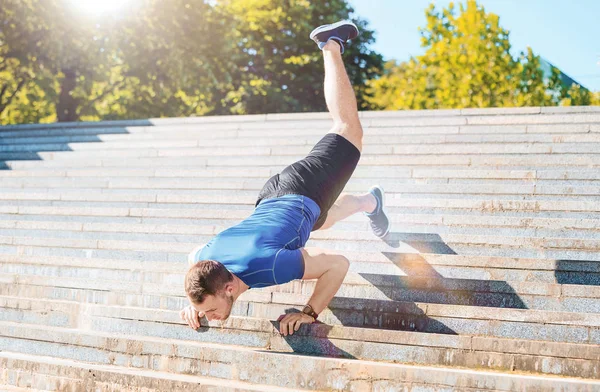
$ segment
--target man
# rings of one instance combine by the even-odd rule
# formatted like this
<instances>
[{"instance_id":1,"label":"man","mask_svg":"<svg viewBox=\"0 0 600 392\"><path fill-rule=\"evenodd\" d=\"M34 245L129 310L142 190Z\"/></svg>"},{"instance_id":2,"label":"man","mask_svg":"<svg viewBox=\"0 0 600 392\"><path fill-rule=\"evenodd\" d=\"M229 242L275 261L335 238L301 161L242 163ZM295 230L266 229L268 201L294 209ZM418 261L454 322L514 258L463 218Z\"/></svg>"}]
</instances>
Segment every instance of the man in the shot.
<instances>
[{"instance_id":1,"label":"man","mask_svg":"<svg viewBox=\"0 0 600 392\"><path fill-rule=\"evenodd\" d=\"M328 229L339 221L355 213L364 212L369 218L372 229L378 237L384 237L390 229L390 223L383 209L383 190L377 186L371 188L368 193L358 196L340 194L353 172L361 156L363 132L358 116L356 99L342 60L345 42L358 36L358 28L348 20L316 28L310 35L323 53L325 73L324 88L326 104L334 122L333 128L315 146L305 158L287 167L280 173L270 178L261 190L253 214L235 226L221 232L208 243L195 249L188 258L191 266L185 278L185 290L191 305L180 311L180 315L194 330L200 326L199 317L206 316L208 320L224 320L229 317L234 301L247 289L282 284L297 279L309 280L317 279L315 290L302 312L280 316L280 333L286 336L298 330L302 324L314 322L321 311L325 309L340 287L349 268L349 260L340 254L317 248L304 248L311 231Z\"/></svg>"}]
</instances>

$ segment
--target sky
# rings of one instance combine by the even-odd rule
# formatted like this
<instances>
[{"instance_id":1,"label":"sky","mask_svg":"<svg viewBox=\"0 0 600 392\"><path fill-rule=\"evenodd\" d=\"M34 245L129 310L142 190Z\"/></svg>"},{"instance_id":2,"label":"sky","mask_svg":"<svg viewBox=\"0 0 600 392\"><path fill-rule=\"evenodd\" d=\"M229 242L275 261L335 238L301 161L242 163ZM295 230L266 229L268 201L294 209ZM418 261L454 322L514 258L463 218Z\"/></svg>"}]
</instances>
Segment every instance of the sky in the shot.
<instances>
[{"instance_id":1,"label":"sky","mask_svg":"<svg viewBox=\"0 0 600 392\"><path fill-rule=\"evenodd\" d=\"M600 0L479 0L478 3L484 6L485 10L499 15L501 26L510 32L510 39L513 57L530 46L536 54L541 56L588 89L600 92ZM406 60L411 56L423 54L418 27L425 27L425 10L432 1L428 0L349 0L355 11L355 16L368 20L370 28L376 32L376 43L371 47L387 59ZM438 9L449 6L450 0L432 0ZM462 1L455 1L456 6Z\"/></svg>"}]
</instances>

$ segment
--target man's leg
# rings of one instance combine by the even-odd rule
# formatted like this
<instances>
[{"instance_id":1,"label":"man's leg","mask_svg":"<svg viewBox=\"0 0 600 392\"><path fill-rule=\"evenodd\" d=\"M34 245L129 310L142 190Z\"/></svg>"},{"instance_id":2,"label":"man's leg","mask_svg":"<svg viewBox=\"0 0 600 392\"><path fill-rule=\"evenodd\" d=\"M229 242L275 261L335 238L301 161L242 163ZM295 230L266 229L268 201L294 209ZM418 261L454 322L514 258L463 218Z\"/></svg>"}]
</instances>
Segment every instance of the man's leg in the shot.
<instances>
[{"instance_id":1,"label":"man's leg","mask_svg":"<svg viewBox=\"0 0 600 392\"><path fill-rule=\"evenodd\" d=\"M357 107L357 101L344 65L340 51L340 44L336 41L332 39L327 42L322 49L323 53L325 71L324 84L324 91L326 103L329 111L333 118L334 125L330 132L339 134L348 140L362 152L362 146L363 130L359 119Z\"/></svg>"},{"instance_id":2,"label":"man's leg","mask_svg":"<svg viewBox=\"0 0 600 392\"><path fill-rule=\"evenodd\" d=\"M330 209L329 209L327 217L323 225L318 230L324 230L329 228L339 221L340 221L355 213L364 212L371 213L377 208L377 201L373 194L369 193L358 196L351 195L343 192Z\"/></svg>"},{"instance_id":3,"label":"man's leg","mask_svg":"<svg viewBox=\"0 0 600 392\"><path fill-rule=\"evenodd\" d=\"M343 21L335 24L322 26L314 30L310 37L317 42L323 53L325 73L324 82L324 93L327 106L335 124L329 133L337 133L349 141L362 153L363 130L359 118L356 98L342 59L343 45L340 43L357 36L358 32L354 24ZM383 210L383 190L377 186L370 189L369 193L357 196L342 193L328 211L325 221L319 229L326 229L332 226L337 222L357 212L367 212L374 232L377 236L382 237L388 233L390 227L388 219Z\"/></svg>"}]
</instances>

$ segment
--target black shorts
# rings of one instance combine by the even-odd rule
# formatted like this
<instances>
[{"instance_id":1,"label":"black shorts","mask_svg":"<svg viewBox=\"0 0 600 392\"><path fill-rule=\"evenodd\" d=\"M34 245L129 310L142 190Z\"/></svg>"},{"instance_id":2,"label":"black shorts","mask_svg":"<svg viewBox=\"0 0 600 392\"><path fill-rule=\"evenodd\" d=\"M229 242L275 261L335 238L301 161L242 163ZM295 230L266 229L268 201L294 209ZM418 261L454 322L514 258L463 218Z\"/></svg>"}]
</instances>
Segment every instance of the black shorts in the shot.
<instances>
[{"instance_id":1,"label":"black shorts","mask_svg":"<svg viewBox=\"0 0 600 392\"><path fill-rule=\"evenodd\" d=\"M299 194L310 198L317 203L321 210L320 215L313 227L312 231L319 229L325 221L329 210L341 193L357 166L361 153L353 144L341 135L333 133L328 133L317 143L306 157L288 166L279 173L271 177L266 183L259 194L256 206L264 199L273 198L289 194Z\"/></svg>"}]
</instances>

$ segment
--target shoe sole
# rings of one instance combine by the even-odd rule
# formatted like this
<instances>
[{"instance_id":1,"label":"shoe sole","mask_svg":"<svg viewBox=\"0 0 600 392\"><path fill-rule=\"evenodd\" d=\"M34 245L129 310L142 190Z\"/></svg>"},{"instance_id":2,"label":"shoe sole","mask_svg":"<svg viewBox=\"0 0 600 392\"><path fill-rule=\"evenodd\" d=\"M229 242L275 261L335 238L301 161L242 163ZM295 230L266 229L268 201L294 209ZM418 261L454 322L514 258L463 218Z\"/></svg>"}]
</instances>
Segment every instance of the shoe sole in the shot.
<instances>
[{"instance_id":1,"label":"shoe sole","mask_svg":"<svg viewBox=\"0 0 600 392\"><path fill-rule=\"evenodd\" d=\"M385 192L383 188L379 185L377 185L372 188L378 188L380 191L382 195L382 211L386 216L388 219L388 228L385 233L381 236L377 236L380 238L384 238L389 232L391 228L391 224L390 217L387 213L386 208L385 196Z\"/></svg>"},{"instance_id":2,"label":"shoe sole","mask_svg":"<svg viewBox=\"0 0 600 392\"><path fill-rule=\"evenodd\" d=\"M309 37L312 41L316 35L322 32L332 30L340 26L345 25L350 25L354 27L357 31L357 37L358 35L358 28L353 22L345 20L328 25L325 25L318 27L311 32L309 36Z\"/></svg>"}]
</instances>

